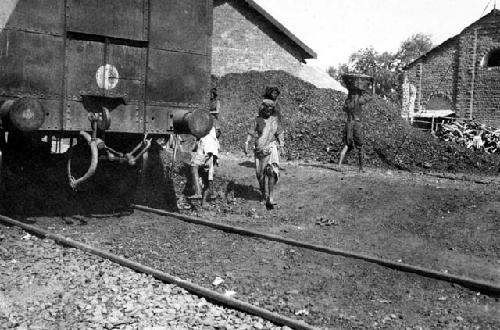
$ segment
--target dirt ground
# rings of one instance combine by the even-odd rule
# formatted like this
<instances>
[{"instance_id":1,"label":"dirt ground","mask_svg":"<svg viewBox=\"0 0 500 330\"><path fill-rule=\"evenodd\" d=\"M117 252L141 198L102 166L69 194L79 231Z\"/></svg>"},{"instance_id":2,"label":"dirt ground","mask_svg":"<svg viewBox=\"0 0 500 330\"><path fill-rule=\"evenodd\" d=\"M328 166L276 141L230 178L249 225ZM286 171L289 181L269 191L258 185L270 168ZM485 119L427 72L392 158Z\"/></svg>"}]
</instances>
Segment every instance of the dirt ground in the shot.
<instances>
[{"instance_id":1,"label":"dirt ground","mask_svg":"<svg viewBox=\"0 0 500 330\"><path fill-rule=\"evenodd\" d=\"M225 294L232 291L236 298L297 319L301 319L322 329L434 329L438 328L455 329L497 329L500 322L500 306L497 300L470 290L444 282L392 270L371 264L337 256L332 256L292 247L283 244L231 234L197 225L185 223L176 219L137 211L128 216L99 218L87 217L85 225L67 225L53 218L37 218L37 225L126 257L136 261ZM218 276L222 280L222 284L214 284Z\"/></svg>"},{"instance_id":2,"label":"dirt ground","mask_svg":"<svg viewBox=\"0 0 500 330\"><path fill-rule=\"evenodd\" d=\"M229 155L222 158L222 165L216 169L217 173L218 201L213 202L207 211L195 204L195 210L183 211L220 221L232 223L319 244L366 253L370 255L422 266L449 273L500 283L500 196L498 192L500 181L490 177L483 177L481 181L476 177L461 176L456 180L425 174L369 168L362 174L353 167L302 165L290 163L283 164L277 192L279 203L277 210L267 210L260 201L251 157ZM491 182L486 184L477 182Z\"/></svg>"},{"instance_id":3,"label":"dirt ground","mask_svg":"<svg viewBox=\"0 0 500 330\"><path fill-rule=\"evenodd\" d=\"M136 192L135 203L174 210L211 219L261 230L289 237L426 267L441 271L500 283L500 196L498 192L500 180L493 177L456 176L457 180L410 172L368 168L365 173L358 173L354 167L346 166L341 169L334 165L301 166L297 163L283 163L277 194L279 205L275 210L268 210L260 203L252 158L242 155L226 154L221 156L221 166L216 168L215 197L207 209L203 209L195 202L191 204L184 198L189 192L185 171L179 166L174 171L150 170L146 183L138 181L133 171L112 167L106 171L114 173L110 177L98 173L94 184L76 193L68 189L64 173L65 157L55 158L49 166L39 166L30 171L17 171L12 178L7 178L6 193L0 203L1 213L34 221L40 216L67 216L122 212L124 204L132 200L131 193ZM124 177L129 181L119 180Z\"/></svg>"},{"instance_id":4,"label":"dirt ground","mask_svg":"<svg viewBox=\"0 0 500 330\"><path fill-rule=\"evenodd\" d=\"M130 200L128 194L136 192L135 203L165 208L288 237L426 267L440 271L500 283L500 240L498 179L490 177L457 176L455 181L425 174L370 168L360 174L351 166L340 168L334 165L283 163L277 194L279 205L272 211L260 203L252 159L242 155L224 154L216 171L215 195L207 210L186 201L185 196L189 192L183 167L179 166L170 171L152 166L143 181L130 172L111 167L112 175L98 174L94 184L75 194L67 189L64 174L64 157L54 158L50 164L30 170L17 168L7 180L7 194L1 200L2 213L34 222L38 225L112 251L210 288L215 275L225 279L220 289L235 290L239 298L322 327L333 328L480 328L493 329L500 325L498 298L479 295L471 290L357 261L294 249L280 244L254 240L135 212L128 216L116 216L122 205ZM168 154L162 150L160 157L168 167ZM115 216L92 217L100 213L111 213ZM152 156L152 162L162 164Z\"/></svg>"}]
</instances>

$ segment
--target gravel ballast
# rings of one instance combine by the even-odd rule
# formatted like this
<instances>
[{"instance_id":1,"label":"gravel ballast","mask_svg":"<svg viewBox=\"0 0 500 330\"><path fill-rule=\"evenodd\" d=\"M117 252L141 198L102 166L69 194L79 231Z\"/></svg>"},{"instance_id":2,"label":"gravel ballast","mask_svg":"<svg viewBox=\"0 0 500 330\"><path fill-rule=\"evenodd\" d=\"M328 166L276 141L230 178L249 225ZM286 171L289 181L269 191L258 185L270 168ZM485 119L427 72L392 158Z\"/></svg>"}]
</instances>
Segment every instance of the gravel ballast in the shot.
<instances>
[{"instance_id":1,"label":"gravel ballast","mask_svg":"<svg viewBox=\"0 0 500 330\"><path fill-rule=\"evenodd\" d=\"M62 247L49 240L37 238L19 229L0 226L0 328L37 329L87 329L92 328L103 329L226 329L284 329L260 318L217 306L174 285L165 284L148 275L142 274L115 264L109 261L83 252L76 249Z\"/></svg>"}]
</instances>

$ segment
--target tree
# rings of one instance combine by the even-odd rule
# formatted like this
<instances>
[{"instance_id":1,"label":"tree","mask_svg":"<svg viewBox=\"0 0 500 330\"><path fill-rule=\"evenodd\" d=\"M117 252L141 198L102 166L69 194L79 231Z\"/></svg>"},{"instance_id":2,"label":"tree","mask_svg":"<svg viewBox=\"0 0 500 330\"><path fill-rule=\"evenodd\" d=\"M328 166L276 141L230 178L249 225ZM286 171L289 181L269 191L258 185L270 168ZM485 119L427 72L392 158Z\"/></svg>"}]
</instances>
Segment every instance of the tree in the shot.
<instances>
[{"instance_id":1,"label":"tree","mask_svg":"<svg viewBox=\"0 0 500 330\"><path fill-rule=\"evenodd\" d=\"M330 76L338 81L343 85L342 77L342 74L350 72L348 65L344 63L345 64L339 64L336 68L332 66L331 66L327 68L327 72Z\"/></svg>"},{"instance_id":2,"label":"tree","mask_svg":"<svg viewBox=\"0 0 500 330\"><path fill-rule=\"evenodd\" d=\"M376 94L386 98L393 99L397 97L396 93L397 79L395 56L389 52L385 52L381 54L376 51L372 46L368 48L362 49L354 53L350 56L349 61L355 72L367 74L374 77L374 88Z\"/></svg>"},{"instance_id":3,"label":"tree","mask_svg":"<svg viewBox=\"0 0 500 330\"><path fill-rule=\"evenodd\" d=\"M342 73L351 72L363 73L374 77L375 94L396 101L399 97L399 73L402 68L430 50L433 46L430 35L418 33L411 36L401 43L400 47L395 54L388 52L379 53L372 47L361 49L351 55L347 64L340 64L337 68L332 67L328 68L327 72L336 79L342 81L341 76Z\"/></svg>"},{"instance_id":4,"label":"tree","mask_svg":"<svg viewBox=\"0 0 500 330\"><path fill-rule=\"evenodd\" d=\"M401 43L400 47L398 51L395 56L401 63L401 67L402 67L412 62L433 48L433 44L430 35L421 33L413 34L413 35Z\"/></svg>"},{"instance_id":5,"label":"tree","mask_svg":"<svg viewBox=\"0 0 500 330\"><path fill-rule=\"evenodd\" d=\"M368 48L361 49L354 53L349 57L349 62L352 66L354 70L359 73L362 73L370 75L374 75L376 69L377 63L377 58L379 55L372 46Z\"/></svg>"}]
</instances>

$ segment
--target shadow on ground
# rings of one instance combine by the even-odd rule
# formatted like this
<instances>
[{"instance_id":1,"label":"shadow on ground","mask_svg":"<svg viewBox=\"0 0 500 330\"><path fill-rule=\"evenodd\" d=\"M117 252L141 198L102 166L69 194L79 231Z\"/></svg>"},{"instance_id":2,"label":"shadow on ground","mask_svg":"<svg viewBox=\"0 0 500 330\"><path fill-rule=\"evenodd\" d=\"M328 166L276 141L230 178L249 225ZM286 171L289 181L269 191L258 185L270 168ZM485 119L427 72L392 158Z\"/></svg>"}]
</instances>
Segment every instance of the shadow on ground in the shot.
<instances>
[{"instance_id":1,"label":"shadow on ground","mask_svg":"<svg viewBox=\"0 0 500 330\"><path fill-rule=\"evenodd\" d=\"M240 166L251 168L255 168L255 163L251 161L245 161L238 164Z\"/></svg>"},{"instance_id":2,"label":"shadow on ground","mask_svg":"<svg viewBox=\"0 0 500 330\"><path fill-rule=\"evenodd\" d=\"M3 186L0 195L0 213L19 219L25 219L33 217L53 216L66 217L78 216L111 215L131 212L131 205L135 203L173 211L177 211L177 200L172 181L169 177L168 171L163 170L156 151L150 153L149 165L144 172L144 176L140 174L140 166L129 166L124 164L100 162L93 178L76 192L69 187L66 169L67 155L52 155L27 159L6 162L3 173ZM88 160L75 159L72 163L73 174L76 178L84 173Z\"/></svg>"},{"instance_id":3,"label":"shadow on ground","mask_svg":"<svg viewBox=\"0 0 500 330\"><path fill-rule=\"evenodd\" d=\"M256 201L260 200L261 194L254 186L237 183L234 181L228 181L226 191L225 195L227 200L229 195L235 198L239 198L247 200L251 200Z\"/></svg>"}]
</instances>

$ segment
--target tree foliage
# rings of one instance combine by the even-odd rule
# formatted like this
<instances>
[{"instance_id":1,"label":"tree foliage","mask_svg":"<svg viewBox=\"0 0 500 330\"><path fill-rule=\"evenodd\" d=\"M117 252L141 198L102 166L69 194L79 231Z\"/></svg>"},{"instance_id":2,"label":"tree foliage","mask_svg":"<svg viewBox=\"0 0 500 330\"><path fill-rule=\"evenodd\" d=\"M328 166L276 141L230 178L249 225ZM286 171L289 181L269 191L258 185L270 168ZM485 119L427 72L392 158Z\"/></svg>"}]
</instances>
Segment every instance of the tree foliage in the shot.
<instances>
[{"instance_id":1,"label":"tree foliage","mask_svg":"<svg viewBox=\"0 0 500 330\"><path fill-rule=\"evenodd\" d=\"M343 73L345 73L349 72L349 69L348 64L344 63L345 64L341 64L337 67L330 66L327 70L327 72L329 75L343 84L342 79L341 77Z\"/></svg>"},{"instance_id":2,"label":"tree foliage","mask_svg":"<svg viewBox=\"0 0 500 330\"><path fill-rule=\"evenodd\" d=\"M374 88L377 95L396 101L399 94L399 74L403 67L427 52L432 48L431 36L426 34L417 33L402 42L397 52L393 53L387 52L379 53L372 47L361 49L350 55L348 63L341 64L337 68L331 67L326 71L334 78L340 81L342 73L354 72L367 74L374 77Z\"/></svg>"},{"instance_id":3,"label":"tree foliage","mask_svg":"<svg viewBox=\"0 0 500 330\"><path fill-rule=\"evenodd\" d=\"M418 33L413 35L401 43L401 45L398 51L394 56L401 62L403 66L408 64L412 62L421 56L429 51L433 46L431 36L427 34Z\"/></svg>"}]
</instances>

